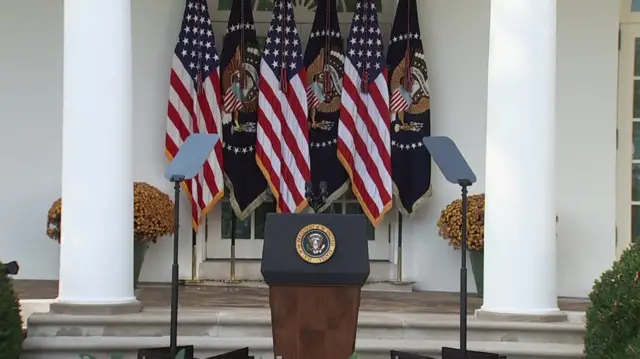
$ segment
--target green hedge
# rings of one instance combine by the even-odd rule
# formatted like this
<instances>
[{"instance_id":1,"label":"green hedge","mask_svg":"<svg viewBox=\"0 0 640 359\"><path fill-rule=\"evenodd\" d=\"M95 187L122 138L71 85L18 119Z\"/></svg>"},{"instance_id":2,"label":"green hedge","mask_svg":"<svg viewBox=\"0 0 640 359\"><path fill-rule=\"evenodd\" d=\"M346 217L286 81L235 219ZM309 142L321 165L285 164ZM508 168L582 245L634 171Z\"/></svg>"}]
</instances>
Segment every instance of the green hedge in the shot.
<instances>
[{"instance_id":1,"label":"green hedge","mask_svg":"<svg viewBox=\"0 0 640 359\"><path fill-rule=\"evenodd\" d=\"M636 336L627 346L624 355L621 357L624 359L629 359L631 358L636 359L640 358L640 335L636 335Z\"/></svg>"},{"instance_id":2,"label":"green hedge","mask_svg":"<svg viewBox=\"0 0 640 359\"><path fill-rule=\"evenodd\" d=\"M20 307L17 295L14 291L12 280L4 271L4 265L0 262L0 348L1 358L6 359L19 359L22 348L22 344L24 337L22 329L22 320L20 312Z\"/></svg>"},{"instance_id":3,"label":"green hedge","mask_svg":"<svg viewBox=\"0 0 640 359\"><path fill-rule=\"evenodd\" d=\"M640 244L635 243L624 252L619 260L596 281L589 297L591 304L586 314L585 354L587 359L640 359Z\"/></svg>"}]
</instances>

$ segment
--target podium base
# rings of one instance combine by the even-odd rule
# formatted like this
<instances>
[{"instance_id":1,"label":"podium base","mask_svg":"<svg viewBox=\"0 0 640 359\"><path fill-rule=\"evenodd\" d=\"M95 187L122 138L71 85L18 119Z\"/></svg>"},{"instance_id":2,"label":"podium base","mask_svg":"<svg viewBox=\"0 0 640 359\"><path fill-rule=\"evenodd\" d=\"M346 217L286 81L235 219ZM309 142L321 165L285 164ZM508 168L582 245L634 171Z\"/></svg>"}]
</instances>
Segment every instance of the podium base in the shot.
<instances>
[{"instance_id":1,"label":"podium base","mask_svg":"<svg viewBox=\"0 0 640 359\"><path fill-rule=\"evenodd\" d=\"M360 302L361 286L317 286L271 285L269 292L269 298L271 310L274 350L275 355L284 358L324 359L331 358L349 358L355 350L355 343Z\"/></svg>"}]
</instances>

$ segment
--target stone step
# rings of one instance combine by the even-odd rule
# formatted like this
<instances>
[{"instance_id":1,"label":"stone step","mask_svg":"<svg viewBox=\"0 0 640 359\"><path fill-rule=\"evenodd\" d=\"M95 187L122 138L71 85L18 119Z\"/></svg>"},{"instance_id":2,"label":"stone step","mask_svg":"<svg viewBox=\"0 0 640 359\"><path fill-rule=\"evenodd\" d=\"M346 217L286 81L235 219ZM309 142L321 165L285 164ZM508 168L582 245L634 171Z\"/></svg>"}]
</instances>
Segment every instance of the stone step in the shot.
<instances>
[{"instance_id":1,"label":"stone step","mask_svg":"<svg viewBox=\"0 0 640 359\"><path fill-rule=\"evenodd\" d=\"M30 337L24 341L24 352L20 359L78 359L80 354L90 354L103 359L109 354L118 352L124 354L125 359L136 359L136 348L167 346L169 341L168 337L144 337L138 338L126 337ZM471 350L475 350L499 353L511 359L584 359L582 344L562 344L470 341L467 346ZM458 341L403 339L363 339L357 339L356 348L360 359L389 359L389 349L418 353L440 359L441 346L458 347ZM188 344L196 346L196 357L205 358L243 347L249 347L251 352L256 358L273 359L271 338L266 337L254 338L216 338L200 337L179 337L178 344Z\"/></svg>"},{"instance_id":2,"label":"stone step","mask_svg":"<svg viewBox=\"0 0 640 359\"><path fill-rule=\"evenodd\" d=\"M147 309L141 313L123 316L87 316L57 315L45 313L34 313L28 320L28 336L32 338L43 337L92 337L96 336L117 337L155 337L169 335L169 311L162 309ZM459 339L459 317L455 315L405 313L388 313L360 312L357 337L361 339L412 340L454 341ZM182 310L179 314L179 325L178 332L180 336L223 338L270 338L272 334L271 329L270 312L266 309L233 309L216 310ZM476 342L549 343L582 345L585 328L583 322L545 323L505 322L483 321L471 316L468 319L468 340Z\"/></svg>"}]
</instances>

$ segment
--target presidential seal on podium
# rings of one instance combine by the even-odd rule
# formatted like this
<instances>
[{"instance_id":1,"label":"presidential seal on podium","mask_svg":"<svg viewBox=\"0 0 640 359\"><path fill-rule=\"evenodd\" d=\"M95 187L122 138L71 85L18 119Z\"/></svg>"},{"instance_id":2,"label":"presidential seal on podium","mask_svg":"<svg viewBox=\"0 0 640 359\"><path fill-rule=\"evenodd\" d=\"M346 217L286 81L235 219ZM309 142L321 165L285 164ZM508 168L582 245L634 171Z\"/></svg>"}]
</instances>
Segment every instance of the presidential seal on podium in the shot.
<instances>
[{"instance_id":1,"label":"presidential seal on podium","mask_svg":"<svg viewBox=\"0 0 640 359\"><path fill-rule=\"evenodd\" d=\"M296 238L296 249L299 256L308 263L317 264L323 263L330 259L334 253L336 244L333 232L326 226L318 224L309 224L302 228L299 232Z\"/></svg>"}]
</instances>

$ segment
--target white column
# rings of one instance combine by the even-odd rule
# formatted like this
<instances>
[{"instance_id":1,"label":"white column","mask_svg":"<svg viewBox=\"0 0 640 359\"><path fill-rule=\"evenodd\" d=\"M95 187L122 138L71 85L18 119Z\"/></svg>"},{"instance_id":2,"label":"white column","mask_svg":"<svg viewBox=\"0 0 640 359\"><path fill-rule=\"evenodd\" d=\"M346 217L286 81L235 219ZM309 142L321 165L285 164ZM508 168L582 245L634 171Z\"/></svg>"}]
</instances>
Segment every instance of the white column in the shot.
<instances>
[{"instance_id":1,"label":"white column","mask_svg":"<svg viewBox=\"0 0 640 359\"><path fill-rule=\"evenodd\" d=\"M62 195L63 205L59 292L58 303L64 304L105 305L135 302L133 290L133 219L132 86L131 0L64 0L63 144L62 179Z\"/></svg>"},{"instance_id":2,"label":"white column","mask_svg":"<svg viewBox=\"0 0 640 359\"><path fill-rule=\"evenodd\" d=\"M556 61L556 0L491 0L486 150L486 169L485 260L484 304L481 311L487 313L537 315L558 314L555 221L555 113Z\"/></svg>"}]
</instances>

